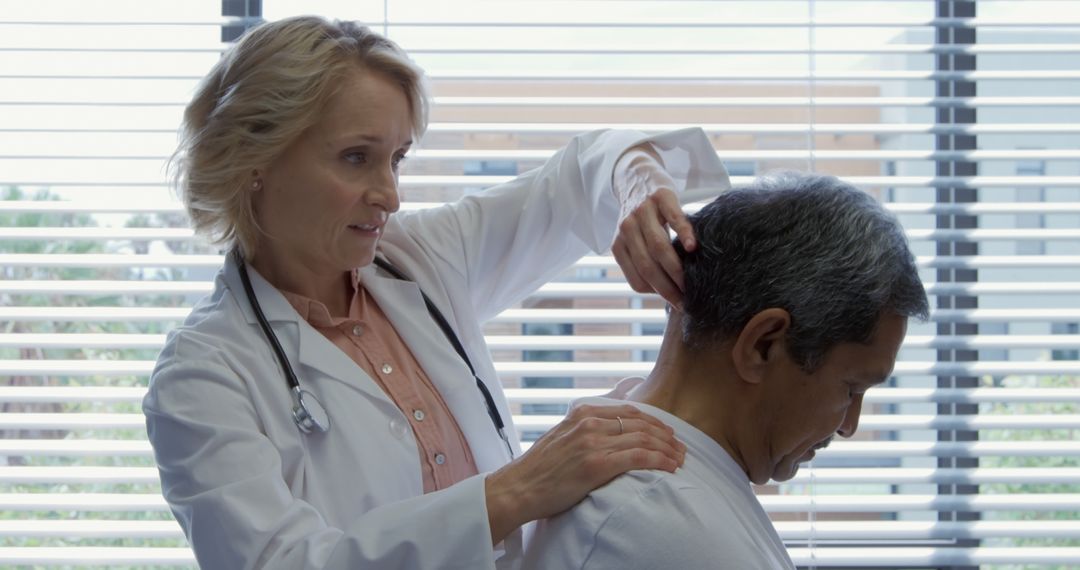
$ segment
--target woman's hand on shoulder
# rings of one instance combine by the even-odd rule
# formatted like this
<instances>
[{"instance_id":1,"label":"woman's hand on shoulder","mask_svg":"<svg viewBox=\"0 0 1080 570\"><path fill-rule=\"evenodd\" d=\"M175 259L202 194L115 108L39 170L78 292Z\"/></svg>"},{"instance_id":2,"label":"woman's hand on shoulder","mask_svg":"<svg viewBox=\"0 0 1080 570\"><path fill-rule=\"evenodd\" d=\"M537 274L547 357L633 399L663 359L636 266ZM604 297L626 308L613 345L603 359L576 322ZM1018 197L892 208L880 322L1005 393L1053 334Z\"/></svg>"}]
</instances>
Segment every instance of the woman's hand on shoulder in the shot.
<instances>
[{"instance_id":1,"label":"woman's hand on shoulder","mask_svg":"<svg viewBox=\"0 0 1080 570\"><path fill-rule=\"evenodd\" d=\"M616 164L613 179L614 190L621 203L620 223L612 248L612 253L633 290L642 293L657 293L677 309L681 309L683 293L683 274L682 263L671 242L668 231L669 227L674 230L684 249L691 252L696 245L691 224L682 209L675 191L676 183L664 168L658 156L647 142L627 150Z\"/></svg>"},{"instance_id":2,"label":"woman's hand on shoulder","mask_svg":"<svg viewBox=\"0 0 1080 570\"><path fill-rule=\"evenodd\" d=\"M639 469L659 469L673 472L683 463L686 447L676 439L670 427L631 405L607 406L580 405L573 408L564 420L535 442L527 453L487 477L486 482L487 503L493 542L497 543L514 529L526 522L555 515L575 505L591 491L627 471Z\"/></svg>"}]
</instances>

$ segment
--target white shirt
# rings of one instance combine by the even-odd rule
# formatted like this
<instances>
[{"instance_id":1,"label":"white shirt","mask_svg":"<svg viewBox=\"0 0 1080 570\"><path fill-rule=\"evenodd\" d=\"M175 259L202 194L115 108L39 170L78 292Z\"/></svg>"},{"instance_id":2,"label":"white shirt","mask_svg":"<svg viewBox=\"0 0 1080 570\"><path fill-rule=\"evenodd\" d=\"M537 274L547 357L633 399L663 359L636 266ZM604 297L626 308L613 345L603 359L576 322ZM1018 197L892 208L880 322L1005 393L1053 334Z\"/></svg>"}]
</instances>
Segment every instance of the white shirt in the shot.
<instances>
[{"instance_id":1,"label":"white shirt","mask_svg":"<svg viewBox=\"0 0 1080 570\"><path fill-rule=\"evenodd\" d=\"M633 405L672 427L676 436L688 446L684 465L673 474L657 470L631 472L594 491L578 506L556 517L537 523L535 534L527 547L524 568L528 570L612 570L702 569L763 570L795 568L770 520L753 492L747 475L717 442L685 421L660 409L641 403L605 398L587 398L578 402L594 405Z\"/></svg>"}]
</instances>

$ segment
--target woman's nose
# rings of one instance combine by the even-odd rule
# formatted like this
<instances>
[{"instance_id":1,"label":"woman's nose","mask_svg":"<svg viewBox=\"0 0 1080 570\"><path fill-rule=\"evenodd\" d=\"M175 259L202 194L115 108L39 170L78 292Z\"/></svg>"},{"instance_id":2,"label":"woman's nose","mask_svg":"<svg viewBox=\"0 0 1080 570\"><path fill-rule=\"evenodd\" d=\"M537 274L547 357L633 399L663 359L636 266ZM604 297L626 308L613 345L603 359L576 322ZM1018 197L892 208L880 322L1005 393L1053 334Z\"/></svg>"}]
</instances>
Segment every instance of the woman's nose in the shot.
<instances>
[{"instance_id":1,"label":"woman's nose","mask_svg":"<svg viewBox=\"0 0 1080 570\"><path fill-rule=\"evenodd\" d=\"M398 188L398 178L396 173L392 169L388 169L388 172L381 172L369 181L369 186L367 190L367 200L370 205L377 206L389 213L395 213L400 207L400 198Z\"/></svg>"}]
</instances>

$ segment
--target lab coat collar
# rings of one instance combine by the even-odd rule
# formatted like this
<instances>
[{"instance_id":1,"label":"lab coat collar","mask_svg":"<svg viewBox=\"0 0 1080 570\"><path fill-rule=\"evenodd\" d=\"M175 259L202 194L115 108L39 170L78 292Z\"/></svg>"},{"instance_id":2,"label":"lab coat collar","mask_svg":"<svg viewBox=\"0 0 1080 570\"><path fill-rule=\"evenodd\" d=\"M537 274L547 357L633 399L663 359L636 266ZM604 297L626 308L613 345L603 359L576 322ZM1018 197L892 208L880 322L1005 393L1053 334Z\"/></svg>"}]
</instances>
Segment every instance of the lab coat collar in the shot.
<instances>
[{"instance_id":1,"label":"lab coat collar","mask_svg":"<svg viewBox=\"0 0 1080 570\"><path fill-rule=\"evenodd\" d=\"M400 335L451 411L470 446L476 465L481 472L493 470L505 464L509 458L491 420L484 400L467 365L455 350L425 306L420 287L416 282L399 280L380 270L372 264L359 270L361 283L374 298ZM455 322L447 299L439 296L436 289L429 287L425 291L451 324ZM510 418L503 412L503 421L510 425ZM481 380L497 382L497 378Z\"/></svg>"},{"instance_id":2,"label":"lab coat collar","mask_svg":"<svg viewBox=\"0 0 1080 570\"><path fill-rule=\"evenodd\" d=\"M371 397L396 408L383 389L343 352L302 318L279 290L248 265L247 270L252 286L265 316L299 378L302 389L311 389L317 385L310 380L312 375L304 373L304 368L313 369L352 388L361 390ZM231 291L247 323L262 333L253 309L245 293L238 267L231 255L227 255L223 271L224 282Z\"/></svg>"}]
</instances>

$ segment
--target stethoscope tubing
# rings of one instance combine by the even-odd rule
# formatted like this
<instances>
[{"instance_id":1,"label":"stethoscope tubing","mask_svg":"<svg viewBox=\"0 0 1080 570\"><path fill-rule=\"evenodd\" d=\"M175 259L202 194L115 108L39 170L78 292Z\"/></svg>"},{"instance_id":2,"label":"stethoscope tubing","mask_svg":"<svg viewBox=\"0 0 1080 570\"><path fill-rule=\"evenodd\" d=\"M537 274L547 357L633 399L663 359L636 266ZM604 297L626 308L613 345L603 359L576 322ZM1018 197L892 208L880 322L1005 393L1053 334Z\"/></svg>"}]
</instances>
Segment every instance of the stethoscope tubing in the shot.
<instances>
[{"instance_id":1,"label":"stethoscope tubing","mask_svg":"<svg viewBox=\"0 0 1080 570\"><path fill-rule=\"evenodd\" d=\"M313 394L303 389L276 335L271 328L267 320L251 284L244 259L237 248L232 252L238 268L245 293L258 322L281 367L290 391L293 404L293 418L299 429L305 434L322 433L330 430L330 419L321 403ZM499 436L504 441L512 459L514 453L507 434L504 422L490 391L477 374L462 344L450 324L421 288L420 292L429 313L469 369L483 398L490 418ZM380 268L399 280L412 281L399 270L383 258L375 258L374 263ZM317 409L314 414L308 405L307 398Z\"/></svg>"}]
</instances>

